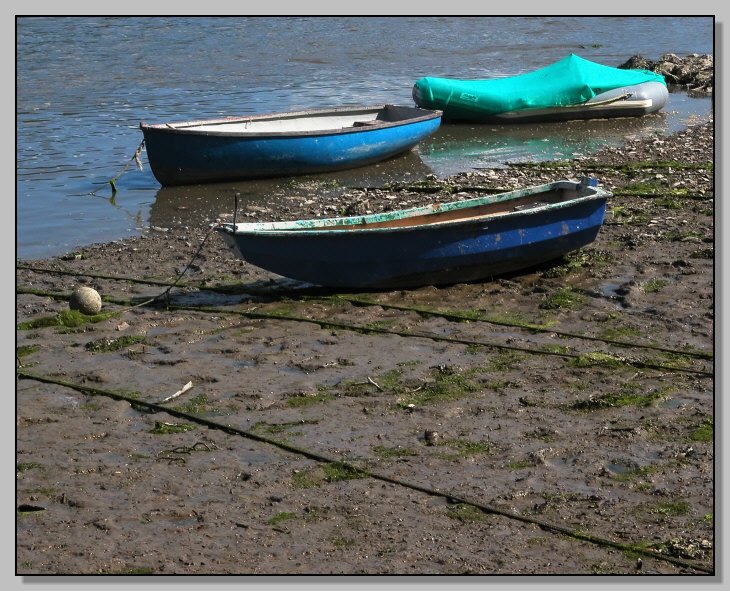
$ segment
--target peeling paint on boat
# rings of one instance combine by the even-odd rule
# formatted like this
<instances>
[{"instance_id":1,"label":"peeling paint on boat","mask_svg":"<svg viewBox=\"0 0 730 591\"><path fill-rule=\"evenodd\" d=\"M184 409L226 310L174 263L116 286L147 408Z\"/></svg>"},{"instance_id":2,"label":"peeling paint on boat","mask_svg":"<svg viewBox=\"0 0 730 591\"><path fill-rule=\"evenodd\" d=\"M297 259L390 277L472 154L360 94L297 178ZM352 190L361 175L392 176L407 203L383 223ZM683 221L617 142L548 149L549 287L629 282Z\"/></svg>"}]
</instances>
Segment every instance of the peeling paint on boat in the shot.
<instances>
[{"instance_id":1,"label":"peeling paint on boat","mask_svg":"<svg viewBox=\"0 0 730 591\"><path fill-rule=\"evenodd\" d=\"M394 288L444 284L474 280L523 269L558 257L586 245L594 240L604 219L607 199L611 194L605 190L576 181L559 181L554 183L460 201L381 213L348 217L289 221L224 224L215 227L243 259L282 276L320 285L354 288Z\"/></svg>"}]
</instances>

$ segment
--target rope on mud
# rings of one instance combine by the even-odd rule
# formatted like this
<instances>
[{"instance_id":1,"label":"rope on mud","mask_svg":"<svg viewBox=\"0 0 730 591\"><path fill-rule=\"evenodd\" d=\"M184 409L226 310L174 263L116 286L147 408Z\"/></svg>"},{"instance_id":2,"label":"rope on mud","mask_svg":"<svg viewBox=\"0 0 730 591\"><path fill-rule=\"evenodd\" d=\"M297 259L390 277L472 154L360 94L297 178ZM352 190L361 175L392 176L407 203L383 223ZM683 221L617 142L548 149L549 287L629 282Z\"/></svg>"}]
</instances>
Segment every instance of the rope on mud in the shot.
<instances>
[{"instance_id":1,"label":"rope on mud","mask_svg":"<svg viewBox=\"0 0 730 591\"><path fill-rule=\"evenodd\" d=\"M146 402L114 392L17 370L17 377L65 387L90 395L104 396L119 401L125 401L138 408L143 407L152 412L163 412L180 419L184 419L218 431L242 437L279 448L292 454L299 455L318 462L339 465L352 473L413 490L432 496L444 498L451 503L460 503L472 506L486 513L498 515L535 526L552 533L557 533L604 547L610 547L621 551L659 560L681 567L714 574L714 568L655 552L639 544L623 543L569 529L565 527L516 513L491 505L478 502L453 494L441 491L361 468L341 459L337 459L242 429L217 423L213 421L154 403Z\"/></svg>"},{"instance_id":2,"label":"rope on mud","mask_svg":"<svg viewBox=\"0 0 730 591\"><path fill-rule=\"evenodd\" d=\"M183 310L224 315L237 315L254 319L282 320L315 324L325 329L340 329L364 334L371 333L399 336L409 338L424 338L436 341L469 346L479 346L525 353L533 355L555 356L568 359L591 362L591 352L580 354L516 346L499 343L449 337L428 333L403 331L311 318L294 316L285 314L234 310L210 307L171 305L167 299L166 306L168 310ZM701 369L678 367L612 355L607 355L605 360L593 359L592 365L605 365L610 361L641 369L652 369L669 372L690 373L713 378L714 372ZM171 285L166 291L156 297L127 308L131 309L149 304L165 296L174 285ZM127 305L126 301L107 298L107 301L121 305ZM22 293L21 289L16 289L16 293Z\"/></svg>"},{"instance_id":3,"label":"rope on mud","mask_svg":"<svg viewBox=\"0 0 730 591\"><path fill-rule=\"evenodd\" d=\"M164 296L166 300L166 305L169 306L169 293L171 289L177 286L177 285L184 275L189 269L195 260L199 255L208 239L213 233L217 226L213 224L209 229L198 248L182 272L180 272L174 282L168 286L166 290L156 297L152 301L160 299Z\"/></svg>"},{"instance_id":4,"label":"rope on mud","mask_svg":"<svg viewBox=\"0 0 730 591\"><path fill-rule=\"evenodd\" d=\"M474 322L483 322L495 325L521 329L535 333L550 333L561 337L572 338L604 343L622 347L653 350L665 353L707 360L713 359L712 353L680 350L650 344L622 341L534 326L460 314L456 312L432 310L411 306L404 306L379 302L340 294L329 297L325 296L326 299L343 300L359 306L377 306L382 308L416 313L425 316L432 316L439 317L454 321L468 320ZM169 282L123 276L83 273L84 276L95 279L105 279L115 281L126 281L137 284L144 284L160 286L173 287ZM42 268L20 264L15 268L40 273L77 276L82 273L63 270ZM48 297L59 298L59 294L37 290L25 290L21 287L16 289L16 293L30 293ZM213 292L219 291L217 287L194 285L186 286ZM153 299L136 306L152 303ZM175 282L179 282L182 275Z\"/></svg>"},{"instance_id":5,"label":"rope on mud","mask_svg":"<svg viewBox=\"0 0 730 591\"><path fill-rule=\"evenodd\" d=\"M457 312L430 310L423 308L384 303L360 299L355 297L343 296L338 295L334 297L357 305L368 306L377 306L387 309L412 312L425 316L432 316L444 318L448 320L480 322L514 328L518 328L537 333L549 333L562 337L601 342L623 347L648 349L673 354L705 359L712 359L712 354L704 352L681 351L655 345L623 341L561 331L553 329L508 322L461 314Z\"/></svg>"},{"instance_id":6,"label":"rope on mud","mask_svg":"<svg viewBox=\"0 0 730 591\"><path fill-rule=\"evenodd\" d=\"M74 276L78 276L82 275L89 278L96 279L106 279L116 281L126 281L137 284L163 286L170 286L169 281L156 280L152 279L141 279L127 276L98 274L92 274L76 271L72 271L57 269L50 269L31 266L33 265L18 264L15 269L22 270L26 270L39 273Z\"/></svg>"},{"instance_id":7,"label":"rope on mud","mask_svg":"<svg viewBox=\"0 0 730 591\"><path fill-rule=\"evenodd\" d=\"M143 166L141 160L141 153L146 141L143 139L131 158L126 163L120 172L114 177L108 181L112 189L112 195L116 194L117 190L116 186L116 182L128 169L133 161L136 165L139 171L143 171ZM100 189L89 193L89 195L95 196Z\"/></svg>"},{"instance_id":8,"label":"rope on mud","mask_svg":"<svg viewBox=\"0 0 730 591\"><path fill-rule=\"evenodd\" d=\"M281 314L268 314L261 312L228 311L217 308L203 308L188 306L171 306L170 309L191 310L210 312L221 314L232 313L254 318L298 321L316 324L324 328L340 329L363 333L370 333L385 334L413 338L424 338L440 342L445 342L470 346L480 346L538 355L554 356L576 360L585 359L585 355L564 352L530 348L491 342L487 342L449 337L428 333L418 333L363 326L346 323L338 323L327 320L321 320ZM710 377L714 376L714 372L690 368L686 368L647 362L641 360L622 358L611 356L611 359L626 365L638 368L685 373L692 373ZM600 361L596 361L594 365L601 365Z\"/></svg>"},{"instance_id":9,"label":"rope on mud","mask_svg":"<svg viewBox=\"0 0 730 591\"><path fill-rule=\"evenodd\" d=\"M144 306L165 298L165 304L169 309L169 293L173 288L177 286L179 282L203 249L204 245L215 229L213 225L208 231L197 250L186 266L178 275L172 284L162 284L167 285L166 289L158 295L145 301L141 302L130 307L130 309Z\"/></svg>"},{"instance_id":10,"label":"rope on mud","mask_svg":"<svg viewBox=\"0 0 730 591\"><path fill-rule=\"evenodd\" d=\"M136 283L162 286L166 286L166 289L158 295L136 304L129 306L121 311L125 311L151 304L165 297L166 305L169 308L169 292L176 287L184 275L189 269L195 260L199 255L208 239L212 234L216 226L211 226L195 253L186 266L178 275L172 283L160 281L148 280L139 280L131 278L115 276L93 275L84 275L93 278L101 278L113 280L124 280ZM37 272L41 272L68 275L80 275L81 273L68 271L44 269L38 269L31 266L19 265L15 268ZM22 288L18 288L15 293L23 293ZM34 290L29 293L39 294L39 291Z\"/></svg>"},{"instance_id":11,"label":"rope on mud","mask_svg":"<svg viewBox=\"0 0 730 591\"><path fill-rule=\"evenodd\" d=\"M478 341L438 335L430 333L423 333L403 331L311 318L301 317L278 313L271 314L263 312L231 310L209 307L169 305L167 309L193 311L218 314L222 315L233 314L255 319L284 320L315 324L325 329L341 329L365 334L370 333L392 335L410 338L424 338L436 341L469 346L480 346L538 355L555 356L568 359L579 360L585 359L590 361L590 355L530 348L491 342ZM671 372L691 373L709 377L713 377L715 372L699 369L679 367L614 356L608 356L612 361L640 369L652 369ZM601 360L596 360L593 365L601 365Z\"/></svg>"}]
</instances>

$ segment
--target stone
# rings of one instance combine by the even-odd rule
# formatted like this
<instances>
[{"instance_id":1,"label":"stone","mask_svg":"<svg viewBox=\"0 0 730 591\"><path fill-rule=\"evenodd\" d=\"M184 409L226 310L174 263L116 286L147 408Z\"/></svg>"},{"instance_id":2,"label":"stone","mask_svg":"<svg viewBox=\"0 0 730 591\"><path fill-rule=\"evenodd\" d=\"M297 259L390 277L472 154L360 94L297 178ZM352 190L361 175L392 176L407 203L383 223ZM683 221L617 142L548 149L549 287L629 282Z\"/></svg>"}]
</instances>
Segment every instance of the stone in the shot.
<instances>
[{"instance_id":1,"label":"stone","mask_svg":"<svg viewBox=\"0 0 730 591\"><path fill-rule=\"evenodd\" d=\"M102 305L101 297L97 291L89 287L79 287L73 291L69 301L70 310L77 310L87 315L94 315L100 312Z\"/></svg>"}]
</instances>

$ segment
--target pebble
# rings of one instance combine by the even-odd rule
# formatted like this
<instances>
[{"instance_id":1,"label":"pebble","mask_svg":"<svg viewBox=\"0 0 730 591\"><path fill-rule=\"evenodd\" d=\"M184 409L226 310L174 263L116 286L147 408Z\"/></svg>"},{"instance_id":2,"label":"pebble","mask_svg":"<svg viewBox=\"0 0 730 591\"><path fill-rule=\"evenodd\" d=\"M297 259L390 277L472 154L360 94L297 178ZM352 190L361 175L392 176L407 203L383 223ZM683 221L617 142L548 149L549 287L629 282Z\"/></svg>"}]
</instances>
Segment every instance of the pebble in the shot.
<instances>
[{"instance_id":1,"label":"pebble","mask_svg":"<svg viewBox=\"0 0 730 591\"><path fill-rule=\"evenodd\" d=\"M424 433L424 438L427 445L433 445L437 444L440 438L440 434L436 431L427 429Z\"/></svg>"}]
</instances>

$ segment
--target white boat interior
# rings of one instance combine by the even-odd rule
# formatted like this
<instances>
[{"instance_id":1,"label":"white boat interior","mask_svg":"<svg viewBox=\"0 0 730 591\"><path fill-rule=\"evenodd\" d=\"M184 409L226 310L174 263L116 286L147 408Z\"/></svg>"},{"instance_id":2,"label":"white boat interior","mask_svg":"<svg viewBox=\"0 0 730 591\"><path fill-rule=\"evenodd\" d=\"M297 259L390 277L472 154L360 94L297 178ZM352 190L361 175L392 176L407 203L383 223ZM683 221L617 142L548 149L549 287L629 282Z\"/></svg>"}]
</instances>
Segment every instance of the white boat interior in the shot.
<instances>
[{"instance_id":1,"label":"white boat interior","mask_svg":"<svg viewBox=\"0 0 730 591\"><path fill-rule=\"evenodd\" d=\"M171 122L151 125L141 124L142 128L161 130L176 130L193 133L234 135L247 134L257 135L299 133L314 133L377 125L383 126L411 122L415 120L440 117L441 111L431 111L418 108L393 105L377 105L362 107L328 109L257 115L179 122Z\"/></svg>"},{"instance_id":2,"label":"white boat interior","mask_svg":"<svg viewBox=\"0 0 730 591\"><path fill-rule=\"evenodd\" d=\"M241 133L304 132L322 131L355 127L359 125L372 125L377 121L378 111L362 112L346 115L341 114L263 119L253 118L192 125L186 124L168 124L169 127L194 131L209 132Z\"/></svg>"}]
</instances>

